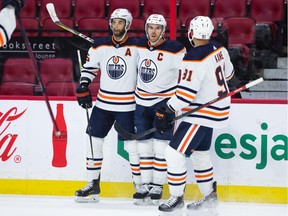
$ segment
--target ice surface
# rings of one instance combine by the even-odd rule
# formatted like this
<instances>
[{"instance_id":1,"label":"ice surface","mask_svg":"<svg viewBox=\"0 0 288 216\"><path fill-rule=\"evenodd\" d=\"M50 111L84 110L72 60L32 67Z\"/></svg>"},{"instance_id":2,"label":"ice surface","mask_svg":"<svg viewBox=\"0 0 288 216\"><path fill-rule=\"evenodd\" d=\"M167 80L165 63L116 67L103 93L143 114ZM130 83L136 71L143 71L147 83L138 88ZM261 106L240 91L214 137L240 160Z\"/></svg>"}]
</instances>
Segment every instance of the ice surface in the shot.
<instances>
[{"instance_id":1,"label":"ice surface","mask_svg":"<svg viewBox=\"0 0 288 216\"><path fill-rule=\"evenodd\" d=\"M132 201L132 199L115 199L101 198L99 203L78 203L74 202L74 197L46 196L34 196L12 195L0 195L0 216L159 216L157 206L135 206ZM219 211L219 216L288 216L288 205L280 204L264 204L242 203L220 202L218 209ZM186 204L190 202L187 200Z\"/></svg>"}]
</instances>

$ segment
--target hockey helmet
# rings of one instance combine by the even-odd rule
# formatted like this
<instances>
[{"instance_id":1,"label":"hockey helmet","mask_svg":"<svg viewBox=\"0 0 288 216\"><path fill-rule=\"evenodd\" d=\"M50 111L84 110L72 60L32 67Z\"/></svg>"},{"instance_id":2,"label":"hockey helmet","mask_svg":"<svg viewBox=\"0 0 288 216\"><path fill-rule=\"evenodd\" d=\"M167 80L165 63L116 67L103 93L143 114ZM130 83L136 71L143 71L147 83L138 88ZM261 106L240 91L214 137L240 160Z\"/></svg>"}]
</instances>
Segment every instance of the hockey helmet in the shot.
<instances>
[{"instance_id":1,"label":"hockey helmet","mask_svg":"<svg viewBox=\"0 0 288 216\"><path fill-rule=\"evenodd\" d=\"M166 26L167 24L165 18L164 19L163 15L157 14L153 14L151 15L150 15L146 21L145 25L145 29L146 35L149 41L151 42L147 31L148 29L148 25L151 24L155 24L162 25L162 31L157 41L152 44L157 44L163 36L165 32Z\"/></svg>"},{"instance_id":2,"label":"hockey helmet","mask_svg":"<svg viewBox=\"0 0 288 216\"><path fill-rule=\"evenodd\" d=\"M167 23L166 22L165 18L160 14L153 14L151 15L150 15L146 21L145 28L146 29L147 29L147 25L150 24L155 24L162 25L163 27L163 31L165 31Z\"/></svg>"},{"instance_id":3,"label":"hockey helmet","mask_svg":"<svg viewBox=\"0 0 288 216\"><path fill-rule=\"evenodd\" d=\"M209 40L214 28L213 24L210 18L206 16L197 16L190 21L190 23L188 31L188 38L190 42L195 38L198 39L202 39ZM191 38L191 31L193 31L193 35Z\"/></svg>"},{"instance_id":4,"label":"hockey helmet","mask_svg":"<svg viewBox=\"0 0 288 216\"><path fill-rule=\"evenodd\" d=\"M164 19L163 15L157 14L154 14L150 15L146 21L145 28L146 33L147 31L148 24L155 24L162 25L163 27L163 32L165 31L167 23L166 22L165 17Z\"/></svg>"},{"instance_id":5,"label":"hockey helmet","mask_svg":"<svg viewBox=\"0 0 288 216\"><path fill-rule=\"evenodd\" d=\"M127 9L119 8L117 9L115 9L111 15L110 19L109 20L110 29L112 30L112 20L117 18L122 19L124 19L126 21L125 32L130 29L132 22L133 19L131 14Z\"/></svg>"}]
</instances>

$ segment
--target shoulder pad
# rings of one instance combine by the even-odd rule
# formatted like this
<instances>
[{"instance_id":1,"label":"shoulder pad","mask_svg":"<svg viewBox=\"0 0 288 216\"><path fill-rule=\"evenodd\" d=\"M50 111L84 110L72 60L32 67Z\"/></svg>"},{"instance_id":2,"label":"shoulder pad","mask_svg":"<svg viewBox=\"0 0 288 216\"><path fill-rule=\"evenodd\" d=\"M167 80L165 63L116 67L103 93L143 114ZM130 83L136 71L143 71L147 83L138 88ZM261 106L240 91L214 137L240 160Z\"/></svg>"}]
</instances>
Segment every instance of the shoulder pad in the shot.
<instances>
[{"instance_id":1,"label":"shoulder pad","mask_svg":"<svg viewBox=\"0 0 288 216\"><path fill-rule=\"evenodd\" d=\"M166 39L166 41L162 44L159 46L159 49L167 51L174 53L176 53L180 51L184 48L185 48L183 44L178 41L174 40L170 40Z\"/></svg>"},{"instance_id":2,"label":"shoulder pad","mask_svg":"<svg viewBox=\"0 0 288 216\"><path fill-rule=\"evenodd\" d=\"M111 43L111 36L106 36L108 37L102 37L95 39L93 44L93 48L95 48L101 45L110 45Z\"/></svg>"},{"instance_id":3,"label":"shoulder pad","mask_svg":"<svg viewBox=\"0 0 288 216\"><path fill-rule=\"evenodd\" d=\"M205 45L201 46L200 46L193 48L187 53L183 59L184 60L201 60L203 59L211 53L215 51L215 48L218 49L221 47L222 47L222 45L218 43L211 42Z\"/></svg>"}]
</instances>

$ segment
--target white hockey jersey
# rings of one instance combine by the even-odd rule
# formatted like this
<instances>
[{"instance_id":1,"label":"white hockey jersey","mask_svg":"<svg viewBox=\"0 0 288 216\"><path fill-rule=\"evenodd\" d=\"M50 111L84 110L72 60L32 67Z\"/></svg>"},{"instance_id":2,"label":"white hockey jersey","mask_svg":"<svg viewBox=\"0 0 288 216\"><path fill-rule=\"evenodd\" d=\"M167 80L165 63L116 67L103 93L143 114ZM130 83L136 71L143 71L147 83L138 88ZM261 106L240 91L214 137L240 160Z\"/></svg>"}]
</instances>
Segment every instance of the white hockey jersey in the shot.
<instances>
[{"instance_id":1,"label":"white hockey jersey","mask_svg":"<svg viewBox=\"0 0 288 216\"><path fill-rule=\"evenodd\" d=\"M137 38L126 38L122 43L118 43L110 36L95 40L93 46L89 49L86 62L83 67L80 80L90 79L92 82L100 68L101 72L100 87L95 104L95 106L105 110L116 111L131 111L135 110L135 92L137 73L137 50L136 48Z\"/></svg>"},{"instance_id":2,"label":"white hockey jersey","mask_svg":"<svg viewBox=\"0 0 288 216\"><path fill-rule=\"evenodd\" d=\"M0 8L0 47L4 46L9 41L14 30L16 26L16 22L15 11L13 7L6 7L1 10Z\"/></svg>"},{"instance_id":3,"label":"white hockey jersey","mask_svg":"<svg viewBox=\"0 0 288 216\"><path fill-rule=\"evenodd\" d=\"M212 100L221 96L226 95L229 91L226 81L227 80L231 79L234 73L234 69L227 50L222 46L215 42L210 42L209 44L197 47L189 51L185 56L182 62L181 76L181 80L174 95L168 102L175 110L181 110L186 112ZM230 110L230 97L227 97L205 108L199 110L189 115L182 120L184 121L209 127L214 128L220 128L226 126Z\"/></svg>"},{"instance_id":4,"label":"white hockey jersey","mask_svg":"<svg viewBox=\"0 0 288 216\"><path fill-rule=\"evenodd\" d=\"M186 51L185 47L181 43L177 41L168 40L164 39L164 42L157 46L156 47L150 46L146 36L140 38L137 48L139 57L138 60L138 74L136 92L135 91L136 99L136 103L145 106L151 106L161 101L166 98L170 98L175 91L177 85L180 67L181 67L181 62L183 58Z\"/></svg>"}]
</instances>

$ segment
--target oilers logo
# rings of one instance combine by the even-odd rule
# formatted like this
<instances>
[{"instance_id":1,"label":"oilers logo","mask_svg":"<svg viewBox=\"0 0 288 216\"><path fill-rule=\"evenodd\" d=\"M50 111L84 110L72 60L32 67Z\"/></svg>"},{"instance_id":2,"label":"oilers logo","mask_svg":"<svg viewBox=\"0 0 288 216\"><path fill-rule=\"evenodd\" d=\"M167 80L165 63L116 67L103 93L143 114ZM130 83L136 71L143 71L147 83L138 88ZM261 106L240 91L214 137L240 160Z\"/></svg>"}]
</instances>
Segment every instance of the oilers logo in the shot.
<instances>
[{"instance_id":1,"label":"oilers logo","mask_svg":"<svg viewBox=\"0 0 288 216\"><path fill-rule=\"evenodd\" d=\"M112 56L108 61L106 66L106 70L108 74L111 79L119 79L126 73L127 67L126 62L119 56Z\"/></svg>"},{"instance_id":2,"label":"oilers logo","mask_svg":"<svg viewBox=\"0 0 288 216\"><path fill-rule=\"evenodd\" d=\"M144 59L141 63L139 67L139 74L141 79L144 83L148 83L154 80L157 75L158 70L156 64L150 59Z\"/></svg>"}]
</instances>

